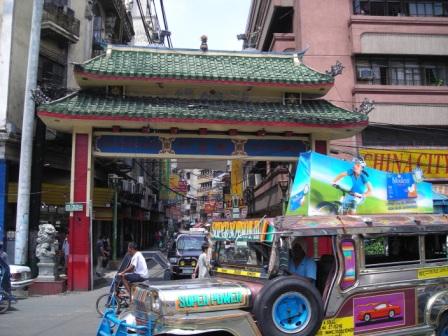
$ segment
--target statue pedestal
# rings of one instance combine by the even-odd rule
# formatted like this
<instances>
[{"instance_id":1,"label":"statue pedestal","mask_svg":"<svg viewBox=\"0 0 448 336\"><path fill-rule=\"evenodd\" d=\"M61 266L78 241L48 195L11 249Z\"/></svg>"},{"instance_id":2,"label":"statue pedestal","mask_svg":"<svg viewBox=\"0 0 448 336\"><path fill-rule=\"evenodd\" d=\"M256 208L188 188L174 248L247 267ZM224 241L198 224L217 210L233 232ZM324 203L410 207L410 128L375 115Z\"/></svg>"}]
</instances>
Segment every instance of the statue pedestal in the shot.
<instances>
[{"instance_id":1,"label":"statue pedestal","mask_svg":"<svg viewBox=\"0 0 448 336\"><path fill-rule=\"evenodd\" d=\"M58 279L57 266L55 262L54 261L54 257L41 257L43 256L39 257L40 262L38 263L37 264L39 270L39 274L37 280L44 281L42 282L49 281L54 281Z\"/></svg>"},{"instance_id":2,"label":"statue pedestal","mask_svg":"<svg viewBox=\"0 0 448 336\"><path fill-rule=\"evenodd\" d=\"M54 257L50 257L40 256L39 258L40 262L37 265L39 269L39 275L35 280L30 287L29 292L30 295L50 295L62 293L67 290L67 281L64 279L60 279L57 272L57 266L54 261Z\"/></svg>"},{"instance_id":3,"label":"statue pedestal","mask_svg":"<svg viewBox=\"0 0 448 336\"><path fill-rule=\"evenodd\" d=\"M29 286L29 295L53 295L63 293L67 291L67 283L66 279L59 279L51 281L42 281L39 277Z\"/></svg>"}]
</instances>

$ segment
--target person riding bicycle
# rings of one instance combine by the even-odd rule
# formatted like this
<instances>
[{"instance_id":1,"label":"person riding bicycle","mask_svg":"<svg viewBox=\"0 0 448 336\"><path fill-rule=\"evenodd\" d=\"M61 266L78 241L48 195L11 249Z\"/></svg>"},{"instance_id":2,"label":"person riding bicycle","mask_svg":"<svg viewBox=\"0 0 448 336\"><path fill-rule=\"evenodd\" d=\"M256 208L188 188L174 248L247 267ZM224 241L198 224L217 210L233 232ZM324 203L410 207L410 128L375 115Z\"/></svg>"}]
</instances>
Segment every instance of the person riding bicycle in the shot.
<instances>
[{"instance_id":1,"label":"person riding bicycle","mask_svg":"<svg viewBox=\"0 0 448 336\"><path fill-rule=\"evenodd\" d=\"M131 241L128 245L128 252L132 257L131 261L128 267L118 274L121 278L125 287L128 292L129 296L131 297L130 283L141 282L145 281L148 276L148 270L147 266L146 261L141 252L137 250L137 244Z\"/></svg>"},{"instance_id":2,"label":"person riding bicycle","mask_svg":"<svg viewBox=\"0 0 448 336\"><path fill-rule=\"evenodd\" d=\"M351 161L353 162L353 167L345 172L340 173L333 181L333 186L338 186L337 182L346 176L351 178L352 185L349 193L347 193L343 201L343 207L347 210L347 214L353 215L356 214L356 208L365 197L369 196L372 192L372 188L371 184L368 179L368 174L363 170L366 165L365 161L361 158L355 158Z\"/></svg>"}]
</instances>

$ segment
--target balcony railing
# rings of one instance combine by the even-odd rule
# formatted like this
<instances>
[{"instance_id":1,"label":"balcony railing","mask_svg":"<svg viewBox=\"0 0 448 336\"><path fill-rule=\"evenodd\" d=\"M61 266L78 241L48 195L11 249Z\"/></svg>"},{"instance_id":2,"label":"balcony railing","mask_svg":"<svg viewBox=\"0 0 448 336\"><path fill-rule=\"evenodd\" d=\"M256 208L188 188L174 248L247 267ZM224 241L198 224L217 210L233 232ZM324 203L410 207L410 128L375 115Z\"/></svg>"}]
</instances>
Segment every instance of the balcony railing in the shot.
<instances>
[{"instance_id":1,"label":"balcony railing","mask_svg":"<svg viewBox=\"0 0 448 336\"><path fill-rule=\"evenodd\" d=\"M80 28L80 21L74 17L74 11L67 7L61 7L51 3L44 3L44 10L42 16L42 30L45 31L47 30L52 32L58 36L68 40L73 43L77 42L79 38Z\"/></svg>"}]
</instances>

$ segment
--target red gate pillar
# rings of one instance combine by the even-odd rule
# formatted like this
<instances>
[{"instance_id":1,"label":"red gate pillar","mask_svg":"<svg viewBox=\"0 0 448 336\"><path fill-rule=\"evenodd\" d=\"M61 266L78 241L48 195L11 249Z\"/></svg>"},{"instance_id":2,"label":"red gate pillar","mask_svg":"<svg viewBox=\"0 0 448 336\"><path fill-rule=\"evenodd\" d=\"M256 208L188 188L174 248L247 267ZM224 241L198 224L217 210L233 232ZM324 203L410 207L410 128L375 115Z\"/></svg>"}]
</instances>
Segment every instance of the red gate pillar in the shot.
<instances>
[{"instance_id":1,"label":"red gate pillar","mask_svg":"<svg viewBox=\"0 0 448 336\"><path fill-rule=\"evenodd\" d=\"M83 205L83 211L71 212L69 223L69 254L68 277L68 288L71 290L85 291L91 289L91 219L91 211L90 207L91 201L91 190L92 170L93 170L91 146L92 141L91 136L91 131L82 132L78 131L74 131L72 141L72 165L71 178L70 203L79 203Z\"/></svg>"},{"instance_id":2,"label":"red gate pillar","mask_svg":"<svg viewBox=\"0 0 448 336\"><path fill-rule=\"evenodd\" d=\"M313 140L313 150L316 152L321 154L328 155L329 150L328 146L328 142L325 140Z\"/></svg>"}]
</instances>

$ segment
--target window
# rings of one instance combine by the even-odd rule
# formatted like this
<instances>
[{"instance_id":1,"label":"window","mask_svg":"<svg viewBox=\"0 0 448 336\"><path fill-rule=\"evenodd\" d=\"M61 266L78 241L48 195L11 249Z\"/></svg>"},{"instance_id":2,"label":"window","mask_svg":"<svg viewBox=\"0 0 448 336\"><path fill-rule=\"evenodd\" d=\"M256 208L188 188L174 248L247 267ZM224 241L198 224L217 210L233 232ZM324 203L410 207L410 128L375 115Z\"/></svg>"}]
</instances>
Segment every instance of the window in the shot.
<instances>
[{"instance_id":1,"label":"window","mask_svg":"<svg viewBox=\"0 0 448 336\"><path fill-rule=\"evenodd\" d=\"M402 85L417 86L422 85L433 86L431 85L439 86L446 85L446 79L448 75L448 59L441 57L406 57L398 58L394 56L385 56L381 57L375 56L363 56L357 58L356 62L357 68L357 79L359 83L377 84L384 85Z\"/></svg>"},{"instance_id":2,"label":"window","mask_svg":"<svg viewBox=\"0 0 448 336\"><path fill-rule=\"evenodd\" d=\"M425 260L434 262L437 261L447 261L447 234L435 234L433 235L429 235L425 236Z\"/></svg>"},{"instance_id":3,"label":"window","mask_svg":"<svg viewBox=\"0 0 448 336\"><path fill-rule=\"evenodd\" d=\"M353 0L353 13L360 15L385 16L447 16L448 2L447 0Z\"/></svg>"},{"instance_id":4,"label":"window","mask_svg":"<svg viewBox=\"0 0 448 336\"><path fill-rule=\"evenodd\" d=\"M381 237L364 240L365 258L365 264L367 268L389 266L401 264L411 264L419 262L419 249L418 236L389 236L385 237Z\"/></svg>"}]
</instances>

